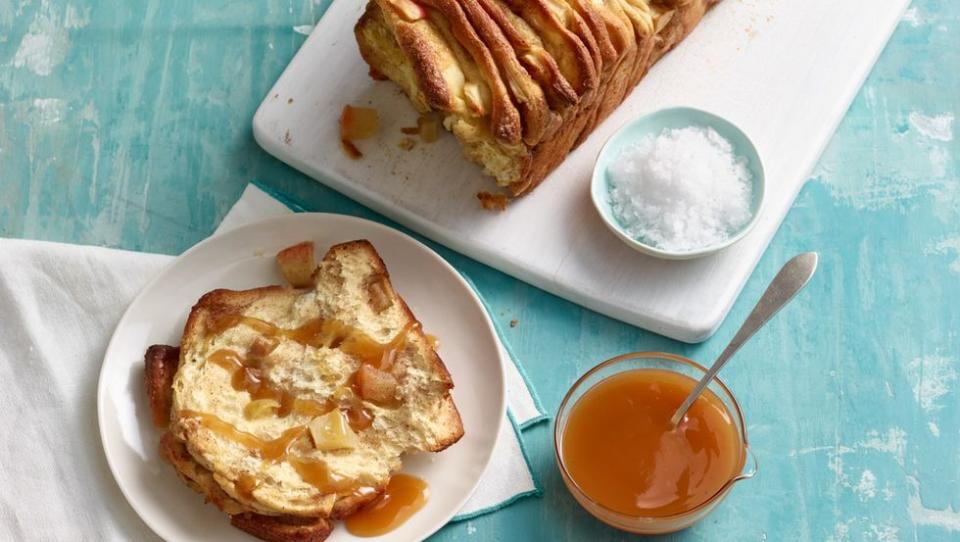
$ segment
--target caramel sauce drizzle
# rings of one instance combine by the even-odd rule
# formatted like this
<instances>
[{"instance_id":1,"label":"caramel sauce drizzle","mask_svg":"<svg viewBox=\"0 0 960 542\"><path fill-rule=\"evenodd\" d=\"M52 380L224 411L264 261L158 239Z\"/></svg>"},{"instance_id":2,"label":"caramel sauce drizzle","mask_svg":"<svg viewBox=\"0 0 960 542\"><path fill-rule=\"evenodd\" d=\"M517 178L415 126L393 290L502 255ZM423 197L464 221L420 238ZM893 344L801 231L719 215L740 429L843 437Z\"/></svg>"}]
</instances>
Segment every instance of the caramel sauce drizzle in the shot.
<instances>
[{"instance_id":1,"label":"caramel sauce drizzle","mask_svg":"<svg viewBox=\"0 0 960 542\"><path fill-rule=\"evenodd\" d=\"M258 363L243 357L231 350L222 349L215 352L208 357L209 361L223 368L231 373L231 385L235 390L248 392L252 400L265 399L271 399L277 401L280 405L276 415L280 417L285 417L292 413L302 414L311 417L324 414L332 409L334 405L327 402L323 403L309 399L297 398L285 390L281 390L272 385L263 375Z\"/></svg>"},{"instance_id":2,"label":"caramel sauce drizzle","mask_svg":"<svg viewBox=\"0 0 960 542\"><path fill-rule=\"evenodd\" d=\"M303 480L317 488L324 493L348 493L362 489L350 480L331 472L324 461L308 460L292 457L287 460L300 476Z\"/></svg>"},{"instance_id":3,"label":"caramel sauce drizzle","mask_svg":"<svg viewBox=\"0 0 960 542\"><path fill-rule=\"evenodd\" d=\"M355 357L366 363L383 370L389 370L395 361L397 353L405 346L409 333L420 326L418 322L407 323L388 343L381 343L360 330L337 320L320 318L312 319L294 329L284 329L257 318L235 314L229 314L211 318L206 324L207 334L214 335L241 324L250 327L262 335L271 339L284 337L306 346L333 348Z\"/></svg>"},{"instance_id":4,"label":"caramel sauce drizzle","mask_svg":"<svg viewBox=\"0 0 960 542\"><path fill-rule=\"evenodd\" d=\"M255 452L258 456L267 461L276 462L285 457L289 452L295 441L307 434L307 426L297 426L286 430L279 436L273 439L265 440L251 433L241 430L213 414L184 409L179 412L181 417L193 417L198 418L202 426Z\"/></svg>"},{"instance_id":5,"label":"caramel sauce drizzle","mask_svg":"<svg viewBox=\"0 0 960 542\"><path fill-rule=\"evenodd\" d=\"M343 400L337 405L329 401L323 403L308 399L301 399L273 385L264 377L259 361L275 349L279 343L278 338L285 337L305 346L335 348L381 370L390 370L395 362L397 354L405 346L409 333L420 325L416 321L406 325L388 343L380 343L359 330L336 320L313 319L294 329L284 329L257 318L235 314L229 314L212 318L207 324L207 333L217 334L237 325L243 324L255 330L261 335L250 347L251 360L231 350L221 349L210 355L209 361L231 372L231 384L235 390L248 392L252 400L269 399L276 401L280 405L276 413L280 418L295 413L312 417L324 414L337 406L346 412L351 427L356 431L368 428L373 422L373 414L362 405L362 401L355 396Z\"/></svg>"},{"instance_id":6,"label":"caramel sauce drizzle","mask_svg":"<svg viewBox=\"0 0 960 542\"><path fill-rule=\"evenodd\" d=\"M180 416L198 418L201 426L239 444L252 451L263 460L274 463L286 461L296 470L303 480L324 493L352 493L364 494L374 489L358 485L352 481L332 473L323 461L297 457L292 454L293 445L308 433L307 426L297 426L286 430L278 437L267 440L245 431L240 430L233 425L212 414L185 409L180 411ZM243 472L234 483L237 493L242 497L253 500L253 491L258 487L255 477Z\"/></svg>"},{"instance_id":7,"label":"caramel sauce drizzle","mask_svg":"<svg viewBox=\"0 0 960 542\"><path fill-rule=\"evenodd\" d=\"M276 415L282 418L294 413L312 417L322 415L338 407L346 413L349 424L356 432L371 427L374 417L355 393L336 403L297 398L287 391L277 388L265 377L259 362L279 345L279 338L287 338L306 346L335 348L381 370L390 370L395 362L397 354L406 344L409 332L418 327L420 323L414 322L407 325L388 343L380 343L359 330L336 320L313 319L294 329L280 328L260 319L236 314L213 317L206 324L207 334L214 335L240 324L250 327L262 335L250 347L249 357L245 357L232 350L223 349L213 352L207 359L230 373L231 385L236 391L246 391L252 400L269 399L276 401L279 405ZM180 411L180 416L198 418L202 426L249 449L265 461L274 462L287 461L305 481L324 493L366 495L376 490L355 483L331 472L325 462L291 456L293 444L308 433L307 427L303 425L288 429L274 439L266 440L242 430L212 414L185 409ZM252 500L257 483L253 476L243 472L234 483L239 496Z\"/></svg>"},{"instance_id":8,"label":"caramel sauce drizzle","mask_svg":"<svg viewBox=\"0 0 960 542\"><path fill-rule=\"evenodd\" d=\"M215 352L208 357L209 361L231 372L231 384L235 390L248 392L252 400L265 399L274 399L281 405L276 413L278 417L285 417L292 413L313 417L322 415L338 407L346 413L351 428L355 431L361 431L371 426L374 419L373 415L356 395L347 396L336 403L331 401L319 402L314 400L297 398L288 392L274 387L262 374L259 368L248 359L231 350L223 349Z\"/></svg>"},{"instance_id":9,"label":"caramel sauce drizzle","mask_svg":"<svg viewBox=\"0 0 960 542\"><path fill-rule=\"evenodd\" d=\"M250 500L254 500L253 492L258 486L256 478L249 474L243 472L234 483L237 493L243 498Z\"/></svg>"}]
</instances>

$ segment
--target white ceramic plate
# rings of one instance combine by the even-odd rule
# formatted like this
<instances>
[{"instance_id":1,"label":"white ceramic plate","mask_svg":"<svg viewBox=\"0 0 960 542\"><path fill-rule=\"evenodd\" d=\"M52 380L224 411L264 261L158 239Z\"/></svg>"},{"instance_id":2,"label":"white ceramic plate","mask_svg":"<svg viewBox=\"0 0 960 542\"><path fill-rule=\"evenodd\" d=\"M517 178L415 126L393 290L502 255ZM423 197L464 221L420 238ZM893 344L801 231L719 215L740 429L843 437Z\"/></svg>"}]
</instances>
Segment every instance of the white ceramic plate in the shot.
<instances>
[{"instance_id":1,"label":"white ceramic plate","mask_svg":"<svg viewBox=\"0 0 960 542\"><path fill-rule=\"evenodd\" d=\"M363 219L331 214L296 214L245 226L203 241L180 256L136 297L118 324L106 352L98 386L98 414L101 437L108 463L124 495L141 518L159 535L169 541L205 539L248 541L255 539L229 525L228 517L184 485L156 452L160 434L152 425L143 386L143 353L150 344L177 344L191 306L206 292L216 288L244 289L282 282L272 257L278 250L300 241L313 239L321 256L331 244L365 238L374 244L386 264L394 284L428 332L441 339L440 353L455 381L454 397L465 427L464 438L440 454L422 454L405 457L403 471L417 475L430 483L430 498L426 506L401 527L381 538L393 540L422 540L443 526L462 506L474 490L489 461L505 412L505 393L501 359L491 322L472 289L451 266L426 246L397 231ZM329 541L359 540L338 525Z\"/></svg>"}]
</instances>

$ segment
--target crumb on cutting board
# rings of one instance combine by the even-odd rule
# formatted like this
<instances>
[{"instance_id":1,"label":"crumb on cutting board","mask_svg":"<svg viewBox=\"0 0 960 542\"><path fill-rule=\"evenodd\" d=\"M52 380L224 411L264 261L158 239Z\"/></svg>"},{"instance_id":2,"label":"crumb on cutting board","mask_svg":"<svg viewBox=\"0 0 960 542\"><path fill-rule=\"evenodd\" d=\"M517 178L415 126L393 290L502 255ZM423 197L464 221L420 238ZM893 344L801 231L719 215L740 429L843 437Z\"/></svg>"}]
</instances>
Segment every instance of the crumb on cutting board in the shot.
<instances>
[{"instance_id":1,"label":"crumb on cutting board","mask_svg":"<svg viewBox=\"0 0 960 542\"><path fill-rule=\"evenodd\" d=\"M504 211L506 209L509 198L503 194L493 194L483 191L476 194L477 197L483 209L496 212Z\"/></svg>"}]
</instances>

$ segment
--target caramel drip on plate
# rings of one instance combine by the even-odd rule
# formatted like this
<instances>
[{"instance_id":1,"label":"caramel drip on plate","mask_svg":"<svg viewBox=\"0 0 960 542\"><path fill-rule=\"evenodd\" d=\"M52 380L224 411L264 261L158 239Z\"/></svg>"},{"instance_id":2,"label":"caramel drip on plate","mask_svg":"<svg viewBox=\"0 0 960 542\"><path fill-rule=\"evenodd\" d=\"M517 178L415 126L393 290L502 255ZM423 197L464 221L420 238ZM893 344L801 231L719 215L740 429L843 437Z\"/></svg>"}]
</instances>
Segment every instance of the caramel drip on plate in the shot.
<instances>
[{"instance_id":1,"label":"caramel drip on plate","mask_svg":"<svg viewBox=\"0 0 960 542\"><path fill-rule=\"evenodd\" d=\"M413 476L400 473L392 477L384 492L375 500L356 513L347 517L345 523L347 530L355 536L369 537L382 535L395 529L401 525L416 512L426 504L429 496L428 484L423 480Z\"/></svg>"}]
</instances>

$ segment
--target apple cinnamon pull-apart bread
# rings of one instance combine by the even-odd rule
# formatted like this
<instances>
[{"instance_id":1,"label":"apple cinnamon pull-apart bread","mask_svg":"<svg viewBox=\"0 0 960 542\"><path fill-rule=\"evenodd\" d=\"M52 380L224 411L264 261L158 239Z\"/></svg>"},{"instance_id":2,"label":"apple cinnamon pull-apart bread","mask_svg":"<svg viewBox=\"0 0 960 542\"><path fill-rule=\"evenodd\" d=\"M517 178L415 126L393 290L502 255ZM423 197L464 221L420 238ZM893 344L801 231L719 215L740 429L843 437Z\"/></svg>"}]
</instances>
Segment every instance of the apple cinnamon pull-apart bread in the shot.
<instances>
[{"instance_id":1,"label":"apple cinnamon pull-apart bread","mask_svg":"<svg viewBox=\"0 0 960 542\"><path fill-rule=\"evenodd\" d=\"M513 197L530 192L621 102L653 64L692 30L715 0L370 0L354 30L361 54L374 74L381 74L400 85L419 112L438 111L445 127L459 139L466 154Z\"/></svg>"},{"instance_id":2,"label":"apple cinnamon pull-apart bread","mask_svg":"<svg viewBox=\"0 0 960 542\"><path fill-rule=\"evenodd\" d=\"M146 355L146 388L155 422L166 431L161 442L161 455L173 465L181 478L231 517L231 524L267 541L321 541L331 532L333 519L344 517L377 497L400 468L403 454L415 451L441 451L464 435L460 417L450 394L453 383L435 348L402 298L395 292L384 264L369 241L358 241L332 246L318 266L314 266L312 244L295 245L277 255L285 277L298 285L311 280L308 290L277 286L244 291L215 290L202 297L190 313L179 347L151 346Z\"/></svg>"}]
</instances>

